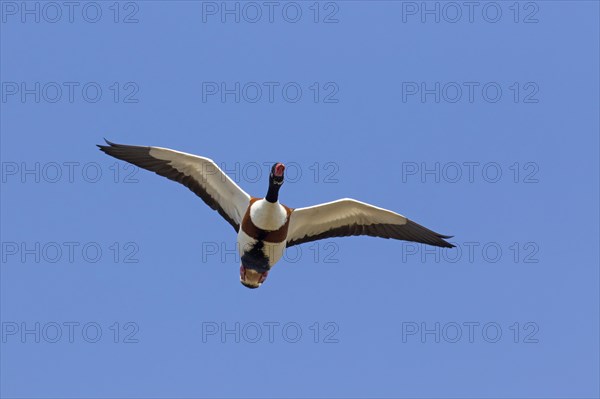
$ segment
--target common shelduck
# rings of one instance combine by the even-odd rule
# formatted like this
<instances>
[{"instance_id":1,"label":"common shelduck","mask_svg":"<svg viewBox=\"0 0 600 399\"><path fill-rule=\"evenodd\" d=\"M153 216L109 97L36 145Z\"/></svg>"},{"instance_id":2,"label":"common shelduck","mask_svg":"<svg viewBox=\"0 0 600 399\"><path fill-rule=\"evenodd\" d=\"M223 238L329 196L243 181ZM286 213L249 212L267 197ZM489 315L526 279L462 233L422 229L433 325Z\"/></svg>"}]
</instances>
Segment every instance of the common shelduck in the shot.
<instances>
[{"instance_id":1,"label":"common shelduck","mask_svg":"<svg viewBox=\"0 0 600 399\"><path fill-rule=\"evenodd\" d=\"M363 235L418 242L441 247L455 247L443 239L452 238L434 232L397 213L349 198L303 208L291 208L279 203L278 194L284 180L285 164L277 163L272 166L269 178L269 187L265 198L252 197L243 190L210 159L165 148L116 144L106 140L108 145L98 145L101 151L118 159L123 160L185 185L233 226L238 235L237 240L241 261L240 270L240 283L249 288L257 288L262 285L271 269L282 256L286 247L326 238Z\"/></svg>"}]
</instances>

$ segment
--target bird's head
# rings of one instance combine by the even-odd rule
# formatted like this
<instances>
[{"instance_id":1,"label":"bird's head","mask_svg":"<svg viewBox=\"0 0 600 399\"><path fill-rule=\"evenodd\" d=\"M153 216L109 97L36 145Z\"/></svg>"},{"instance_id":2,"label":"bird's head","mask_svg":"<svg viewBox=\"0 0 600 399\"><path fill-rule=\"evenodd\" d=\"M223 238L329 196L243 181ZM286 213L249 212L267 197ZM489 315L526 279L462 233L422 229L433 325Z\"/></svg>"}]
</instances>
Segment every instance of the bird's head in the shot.
<instances>
[{"instance_id":1,"label":"bird's head","mask_svg":"<svg viewBox=\"0 0 600 399\"><path fill-rule=\"evenodd\" d=\"M282 185L284 181L284 177L285 165L282 163L277 162L273 165L271 169L270 177L270 184L278 185Z\"/></svg>"}]
</instances>

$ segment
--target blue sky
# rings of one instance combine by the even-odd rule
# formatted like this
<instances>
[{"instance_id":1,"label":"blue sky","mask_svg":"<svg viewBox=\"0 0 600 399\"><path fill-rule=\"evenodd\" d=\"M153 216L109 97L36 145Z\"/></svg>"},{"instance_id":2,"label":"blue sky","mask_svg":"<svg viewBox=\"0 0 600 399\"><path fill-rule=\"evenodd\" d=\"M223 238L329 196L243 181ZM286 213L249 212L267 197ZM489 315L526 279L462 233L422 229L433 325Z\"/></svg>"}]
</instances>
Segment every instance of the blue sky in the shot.
<instances>
[{"instance_id":1,"label":"blue sky","mask_svg":"<svg viewBox=\"0 0 600 399\"><path fill-rule=\"evenodd\" d=\"M598 2L477 2L470 8L461 3L367 1L246 3L183 1L83 2L75 4L1 1L1 133L1 396L10 398L213 397L599 397L599 213L599 63ZM250 195L266 194L268 165L278 160L289 165L279 200L295 208L348 196L397 211L438 232L453 235L457 249L440 251L408 243L361 237L327 240L289 251L259 290L248 290L239 283L239 263L231 253L236 233L186 188L151 173L127 167L96 150L103 137L119 143L163 146L206 156L223 165Z\"/></svg>"}]
</instances>

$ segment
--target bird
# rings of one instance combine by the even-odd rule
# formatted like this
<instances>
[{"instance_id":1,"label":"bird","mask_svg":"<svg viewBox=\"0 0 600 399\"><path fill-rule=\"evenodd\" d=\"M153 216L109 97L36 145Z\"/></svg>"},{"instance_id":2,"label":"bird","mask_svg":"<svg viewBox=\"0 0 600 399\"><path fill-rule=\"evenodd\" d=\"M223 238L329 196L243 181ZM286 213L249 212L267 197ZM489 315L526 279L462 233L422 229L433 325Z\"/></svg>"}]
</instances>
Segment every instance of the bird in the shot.
<instances>
[{"instance_id":1,"label":"bird","mask_svg":"<svg viewBox=\"0 0 600 399\"><path fill-rule=\"evenodd\" d=\"M251 196L242 189L209 158L160 147L116 144L105 139L107 145L97 145L104 153L180 183L187 187L224 218L236 230L240 264L240 282L247 288L255 289L263 284L274 265L279 261L287 247L327 238L353 236L368 236L417 242L439 247L451 248L455 246L445 240L453 237L440 234L418 224L398 213L350 198L345 198L304 208L292 208L279 203L279 192L284 182L285 165L280 162L273 164L270 171L268 190L264 198Z\"/></svg>"}]
</instances>

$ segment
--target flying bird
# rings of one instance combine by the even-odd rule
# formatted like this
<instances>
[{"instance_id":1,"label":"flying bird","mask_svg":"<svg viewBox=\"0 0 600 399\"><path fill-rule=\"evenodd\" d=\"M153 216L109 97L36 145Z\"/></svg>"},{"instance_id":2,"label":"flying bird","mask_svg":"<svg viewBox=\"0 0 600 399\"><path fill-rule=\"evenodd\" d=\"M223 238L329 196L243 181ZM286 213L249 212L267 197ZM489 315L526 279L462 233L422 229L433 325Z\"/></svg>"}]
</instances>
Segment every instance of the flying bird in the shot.
<instances>
[{"instance_id":1,"label":"flying bird","mask_svg":"<svg viewBox=\"0 0 600 399\"><path fill-rule=\"evenodd\" d=\"M284 163L275 163L270 170L268 191L264 198L252 197L243 190L210 159L165 148L116 144L105 140L108 145L98 145L101 151L118 159L128 162L185 185L228 222L236 230L241 262L240 269L240 283L249 288L258 288L264 283L270 270L278 261L287 247L327 238L364 235L389 239L412 241L440 247L455 247L444 239L453 238L432 231L395 212L352 199L347 198L303 208L291 208L279 203L278 195L284 181Z\"/></svg>"}]
</instances>

